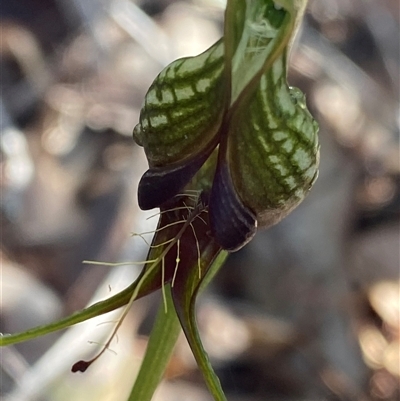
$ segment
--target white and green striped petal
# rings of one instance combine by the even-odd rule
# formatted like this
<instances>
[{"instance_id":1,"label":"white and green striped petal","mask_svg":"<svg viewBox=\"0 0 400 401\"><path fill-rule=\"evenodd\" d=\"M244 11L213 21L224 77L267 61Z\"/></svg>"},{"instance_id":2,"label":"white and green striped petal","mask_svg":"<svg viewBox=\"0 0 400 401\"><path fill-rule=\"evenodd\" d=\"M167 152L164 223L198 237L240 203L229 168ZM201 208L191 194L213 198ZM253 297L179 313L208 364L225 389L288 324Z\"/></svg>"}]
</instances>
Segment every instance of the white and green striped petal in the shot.
<instances>
[{"instance_id":1,"label":"white and green striped petal","mask_svg":"<svg viewBox=\"0 0 400 401\"><path fill-rule=\"evenodd\" d=\"M289 88L286 82L286 56L284 53L262 77L258 89L251 99L239 109L232 119L228 136L227 160L235 188L243 203L256 214L260 226L275 224L299 203L308 192L317 174L319 148L317 135L318 131L317 125L305 106L305 98L297 88Z\"/></svg>"},{"instance_id":2,"label":"white and green striped petal","mask_svg":"<svg viewBox=\"0 0 400 401\"><path fill-rule=\"evenodd\" d=\"M189 159L197 152L205 148L215 137L219 128L224 110L224 85L222 77L223 69L223 44L221 40L208 50L198 56L180 59L175 61L165 68L154 81L145 97L144 105L141 111L139 124L134 129L134 139L145 148L150 167L165 166Z\"/></svg>"}]
</instances>

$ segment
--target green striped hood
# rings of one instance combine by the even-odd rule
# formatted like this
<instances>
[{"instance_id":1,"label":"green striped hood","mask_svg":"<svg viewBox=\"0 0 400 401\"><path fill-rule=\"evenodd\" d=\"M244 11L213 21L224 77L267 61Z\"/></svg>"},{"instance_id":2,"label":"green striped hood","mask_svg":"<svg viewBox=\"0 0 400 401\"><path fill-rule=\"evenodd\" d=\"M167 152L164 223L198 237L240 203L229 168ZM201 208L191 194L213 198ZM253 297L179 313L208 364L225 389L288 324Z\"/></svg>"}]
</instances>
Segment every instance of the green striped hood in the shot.
<instances>
[{"instance_id":1,"label":"green striped hood","mask_svg":"<svg viewBox=\"0 0 400 401\"><path fill-rule=\"evenodd\" d=\"M161 72L151 86L145 98L138 125L134 128L134 137L137 143L144 147L150 168L141 179L138 192L139 204L143 209L158 207L186 188L201 190L208 205L211 233L222 248L233 251L239 249L253 237L258 226L268 227L278 222L302 201L317 177L319 156L318 127L306 107L304 95L296 88L290 88L287 83L287 61L289 49L302 10L293 1L285 0L277 1L248 1L228 2L226 13L224 37L199 56L175 60Z\"/></svg>"}]
</instances>

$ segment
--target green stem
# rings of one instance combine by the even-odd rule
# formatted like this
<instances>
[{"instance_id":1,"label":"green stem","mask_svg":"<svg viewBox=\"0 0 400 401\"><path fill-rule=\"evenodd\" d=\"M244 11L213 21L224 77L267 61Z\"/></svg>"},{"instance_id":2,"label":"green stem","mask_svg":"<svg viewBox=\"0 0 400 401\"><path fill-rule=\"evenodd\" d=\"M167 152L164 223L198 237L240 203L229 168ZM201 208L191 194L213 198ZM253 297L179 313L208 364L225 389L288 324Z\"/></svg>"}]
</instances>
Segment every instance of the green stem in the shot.
<instances>
[{"instance_id":1,"label":"green stem","mask_svg":"<svg viewBox=\"0 0 400 401\"><path fill-rule=\"evenodd\" d=\"M165 289L165 303L161 304L149 340L145 356L130 395L128 401L150 401L158 385L162 378L167 365L169 361L179 334L181 330L181 327L175 311L171 295L169 284Z\"/></svg>"}]
</instances>

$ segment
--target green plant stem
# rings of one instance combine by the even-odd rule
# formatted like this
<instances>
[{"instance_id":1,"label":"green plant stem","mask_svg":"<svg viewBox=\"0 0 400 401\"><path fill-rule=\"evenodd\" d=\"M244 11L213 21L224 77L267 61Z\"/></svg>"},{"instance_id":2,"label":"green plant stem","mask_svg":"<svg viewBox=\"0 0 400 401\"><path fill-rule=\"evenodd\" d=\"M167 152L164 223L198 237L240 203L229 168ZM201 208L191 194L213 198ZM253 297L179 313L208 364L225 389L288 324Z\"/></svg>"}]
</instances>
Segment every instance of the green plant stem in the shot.
<instances>
[{"instance_id":1,"label":"green plant stem","mask_svg":"<svg viewBox=\"0 0 400 401\"><path fill-rule=\"evenodd\" d=\"M180 332L181 328L179 321L176 314L171 295L170 287L168 284L165 288L165 304L161 303L149 340L146 352L141 366L130 395L128 401L150 401L158 385L162 378L167 365L169 361Z\"/></svg>"}]
</instances>

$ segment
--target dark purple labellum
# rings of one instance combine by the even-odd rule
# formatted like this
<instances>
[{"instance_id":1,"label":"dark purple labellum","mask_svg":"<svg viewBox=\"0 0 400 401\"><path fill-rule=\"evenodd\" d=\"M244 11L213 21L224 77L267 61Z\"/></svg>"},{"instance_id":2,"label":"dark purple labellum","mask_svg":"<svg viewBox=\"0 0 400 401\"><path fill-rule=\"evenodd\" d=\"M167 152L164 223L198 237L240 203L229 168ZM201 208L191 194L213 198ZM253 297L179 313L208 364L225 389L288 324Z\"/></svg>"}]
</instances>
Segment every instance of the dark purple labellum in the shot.
<instances>
[{"instance_id":1,"label":"dark purple labellum","mask_svg":"<svg viewBox=\"0 0 400 401\"><path fill-rule=\"evenodd\" d=\"M218 142L215 140L203 151L197 154L191 159L164 167L153 167L146 171L140 181L138 189L138 199L139 207L143 210L148 210L154 208L159 207L181 191L188 183L209 157Z\"/></svg>"}]
</instances>

